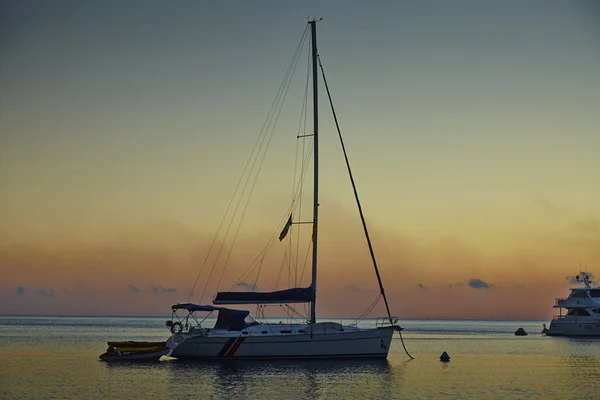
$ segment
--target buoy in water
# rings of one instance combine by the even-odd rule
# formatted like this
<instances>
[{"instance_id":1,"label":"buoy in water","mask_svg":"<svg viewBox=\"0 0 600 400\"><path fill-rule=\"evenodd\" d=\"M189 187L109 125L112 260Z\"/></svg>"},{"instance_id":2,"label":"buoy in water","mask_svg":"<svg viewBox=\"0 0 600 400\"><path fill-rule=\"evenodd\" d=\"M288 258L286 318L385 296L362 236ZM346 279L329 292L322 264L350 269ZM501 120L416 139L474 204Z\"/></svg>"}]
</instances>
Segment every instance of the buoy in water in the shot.
<instances>
[{"instance_id":1,"label":"buoy in water","mask_svg":"<svg viewBox=\"0 0 600 400\"><path fill-rule=\"evenodd\" d=\"M440 357L440 361L444 362L448 362L450 361L450 357L445 350Z\"/></svg>"},{"instance_id":2,"label":"buoy in water","mask_svg":"<svg viewBox=\"0 0 600 400\"><path fill-rule=\"evenodd\" d=\"M520 328L519 327L515 333L516 336L526 336L528 335L526 331L521 327Z\"/></svg>"}]
</instances>

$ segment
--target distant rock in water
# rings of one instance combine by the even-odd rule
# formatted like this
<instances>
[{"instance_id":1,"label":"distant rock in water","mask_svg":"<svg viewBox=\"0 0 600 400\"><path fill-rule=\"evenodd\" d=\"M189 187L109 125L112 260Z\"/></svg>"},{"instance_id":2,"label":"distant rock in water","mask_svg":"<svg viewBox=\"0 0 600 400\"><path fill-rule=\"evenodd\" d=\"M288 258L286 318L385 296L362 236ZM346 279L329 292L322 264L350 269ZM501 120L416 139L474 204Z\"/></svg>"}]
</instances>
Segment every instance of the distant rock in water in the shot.
<instances>
[{"instance_id":1,"label":"distant rock in water","mask_svg":"<svg viewBox=\"0 0 600 400\"><path fill-rule=\"evenodd\" d=\"M526 336L529 334L523 329L525 328L520 327L515 331L515 335L518 336Z\"/></svg>"}]
</instances>

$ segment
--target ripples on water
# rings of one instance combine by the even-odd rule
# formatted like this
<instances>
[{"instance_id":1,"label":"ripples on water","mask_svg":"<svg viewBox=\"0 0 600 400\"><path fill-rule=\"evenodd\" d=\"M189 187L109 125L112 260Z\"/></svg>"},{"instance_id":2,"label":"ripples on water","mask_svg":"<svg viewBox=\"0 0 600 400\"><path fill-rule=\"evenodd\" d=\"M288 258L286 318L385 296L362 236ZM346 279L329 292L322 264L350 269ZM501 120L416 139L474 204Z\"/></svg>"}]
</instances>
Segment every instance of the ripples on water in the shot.
<instances>
[{"instance_id":1,"label":"ripples on water","mask_svg":"<svg viewBox=\"0 0 600 400\"><path fill-rule=\"evenodd\" d=\"M98 360L98 355L106 349L108 340L164 340L168 335L163 318L68 318L0 317L0 399L144 399L345 399L349 398L366 399L549 399L600 399L600 340L586 339L551 338L540 335L542 322L436 321L404 321L404 341L416 360L409 360L396 336L387 360L293 361L182 362L169 360L153 364L107 364ZM516 337L513 332L522 325L530 334L526 337ZM450 363L441 363L437 357L446 350L452 358Z\"/></svg>"}]
</instances>

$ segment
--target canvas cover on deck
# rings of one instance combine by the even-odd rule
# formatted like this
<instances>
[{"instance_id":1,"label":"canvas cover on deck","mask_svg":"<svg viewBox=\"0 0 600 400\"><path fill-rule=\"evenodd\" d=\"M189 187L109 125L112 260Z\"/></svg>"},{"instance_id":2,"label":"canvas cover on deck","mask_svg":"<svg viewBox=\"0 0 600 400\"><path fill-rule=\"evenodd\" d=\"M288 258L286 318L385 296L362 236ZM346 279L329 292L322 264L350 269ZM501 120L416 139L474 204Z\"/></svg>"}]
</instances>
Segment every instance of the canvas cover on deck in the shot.
<instances>
[{"instance_id":1,"label":"canvas cover on deck","mask_svg":"<svg viewBox=\"0 0 600 400\"><path fill-rule=\"evenodd\" d=\"M245 319L249 314L249 311L241 310L235 310L223 308L219 312L219 314L215 325L213 329L221 329L235 331L240 331L247 326Z\"/></svg>"},{"instance_id":2,"label":"canvas cover on deck","mask_svg":"<svg viewBox=\"0 0 600 400\"><path fill-rule=\"evenodd\" d=\"M239 331L251 325L256 324L251 317L249 323L245 320L250 313L246 310L238 310L221 307L216 307L209 305L200 305L189 303L182 304L177 304L172 306L172 311L185 310L191 313L198 311L210 312L215 311L219 311L214 329L219 329Z\"/></svg>"},{"instance_id":3,"label":"canvas cover on deck","mask_svg":"<svg viewBox=\"0 0 600 400\"><path fill-rule=\"evenodd\" d=\"M306 288L294 288L285 290L270 292L218 292L213 302L215 304L274 304L297 303L305 303L313 301L314 297L314 292L311 286Z\"/></svg>"}]
</instances>

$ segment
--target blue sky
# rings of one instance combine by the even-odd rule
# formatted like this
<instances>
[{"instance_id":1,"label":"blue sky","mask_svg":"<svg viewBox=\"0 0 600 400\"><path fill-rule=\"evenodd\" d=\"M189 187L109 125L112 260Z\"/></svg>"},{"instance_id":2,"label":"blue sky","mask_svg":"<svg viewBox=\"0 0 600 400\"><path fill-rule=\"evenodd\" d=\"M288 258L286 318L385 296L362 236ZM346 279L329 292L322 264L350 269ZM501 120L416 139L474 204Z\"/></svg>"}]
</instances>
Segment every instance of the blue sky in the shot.
<instances>
[{"instance_id":1,"label":"blue sky","mask_svg":"<svg viewBox=\"0 0 600 400\"><path fill-rule=\"evenodd\" d=\"M595 1L403 1L391 2L325 1L320 2L74 1L8 1L0 6L0 197L0 239L8 246L60 246L72 250L80 242L130 235L143 242L142 226L165 223L184 226L202 235L214 232L309 17L323 17L318 26L320 51L369 221L387 237L401 236L417 243L460 243L463 248L476 248L484 261L477 275L457 260L459 281L479 280L490 283L505 270L515 283L522 262L547 263L541 250L523 257L523 248L552 248L556 278L573 273L558 264L600 261L595 245L600 234L599 216L600 86L600 6ZM275 139L257 193L258 214L249 219L252 233L261 230L271 210L286 210L290 185L281 165L292 158L299 111L302 90L289 95L291 107L280 118L281 135ZM322 101L322 214L334 208L342 222L354 209L327 104ZM15 287L52 287L42 282L28 282L23 276L5 291L15 294ZM126 281L133 287L157 285L159 278L144 282ZM184 289L183 283L167 282L155 287ZM431 268L440 268L447 259L435 257ZM510 260L508 267L497 267L497 259ZM294 84L303 88L302 69Z\"/></svg>"}]
</instances>

